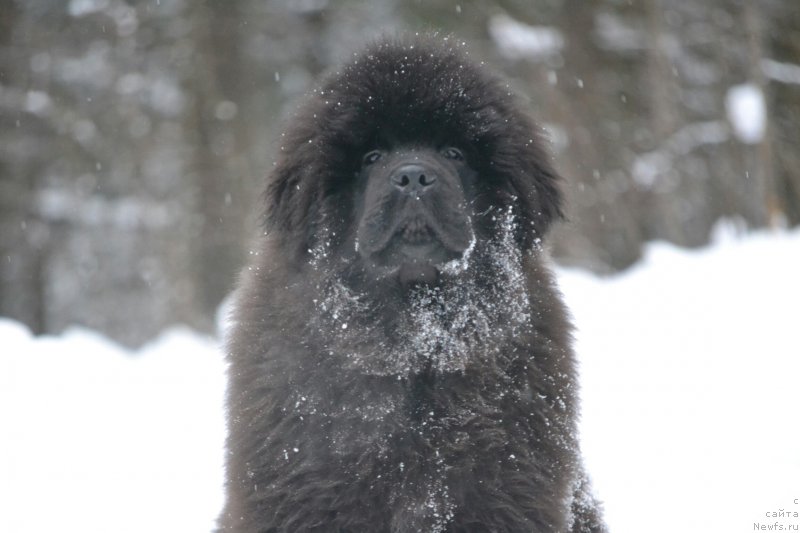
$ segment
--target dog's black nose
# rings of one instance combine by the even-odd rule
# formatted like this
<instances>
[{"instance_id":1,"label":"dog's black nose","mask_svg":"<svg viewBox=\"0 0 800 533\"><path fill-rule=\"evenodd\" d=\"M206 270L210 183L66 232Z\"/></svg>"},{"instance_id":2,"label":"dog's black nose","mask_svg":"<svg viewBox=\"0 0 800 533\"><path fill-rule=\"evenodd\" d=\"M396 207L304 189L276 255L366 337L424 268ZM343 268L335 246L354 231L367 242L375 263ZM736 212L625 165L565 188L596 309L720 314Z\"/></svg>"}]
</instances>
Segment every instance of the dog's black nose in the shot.
<instances>
[{"instance_id":1,"label":"dog's black nose","mask_svg":"<svg viewBox=\"0 0 800 533\"><path fill-rule=\"evenodd\" d=\"M436 174L431 170L421 165L415 164L407 164L399 167L390 175L390 179L393 185L402 192L410 194L419 194L429 189L434 186L437 180Z\"/></svg>"}]
</instances>

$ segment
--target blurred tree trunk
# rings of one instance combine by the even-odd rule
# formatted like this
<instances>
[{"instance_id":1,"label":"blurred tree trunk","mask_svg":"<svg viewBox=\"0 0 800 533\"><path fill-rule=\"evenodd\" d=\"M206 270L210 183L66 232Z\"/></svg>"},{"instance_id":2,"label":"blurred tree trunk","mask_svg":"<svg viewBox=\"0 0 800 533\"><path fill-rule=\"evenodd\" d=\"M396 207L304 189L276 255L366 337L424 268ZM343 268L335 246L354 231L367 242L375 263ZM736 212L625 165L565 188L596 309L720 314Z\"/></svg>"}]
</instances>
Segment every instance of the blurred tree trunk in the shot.
<instances>
[{"instance_id":1,"label":"blurred tree trunk","mask_svg":"<svg viewBox=\"0 0 800 533\"><path fill-rule=\"evenodd\" d=\"M56 135L57 124L49 117L59 103L44 91L34 90L37 64L47 62L47 56L41 54L36 62L30 54L35 36L26 30L28 22L18 3L5 2L0 5L0 51L0 188L0 299L0 313L26 322L34 333L44 333L51 328L49 276L50 264L67 229L63 221L51 221L43 217L38 206L40 198L39 193L48 171L57 164L47 156L58 149L59 141ZM41 19L48 20L44 15L38 14Z\"/></svg>"},{"instance_id":2,"label":"blurred tree trunk","mask_svg":"<svg viewBox=\"0 0 800 533\"><path fill-rule=\"evenodd\" d=\"M772 121L768 119L766 125L763 138L751 155L751 160L747 166L753 169L753 174L749 178L755 182L758 193L756 197L760 204L759 212L755 221L758 226L770 224L774 226L784 209L780 204L775 186L773 159ZM748 41L747 77L760 92L765 95L765 104L768 92L767 81L763 73L761 66L765 58L763 27L765 23L765 18L757 3L752 0L744 3L743 19Z\"/></svg>"},{"instance_id":3,"label":"blurred tree trunk","mask_svg":"<svg viewBox=\"0 0 800 533\"><path fill-rule=\"evenodd\" d=\"M74 323L102 330L124 343L135 344L153 336L167 324L179 322L207 328L210 320L198 302L199 287L191 282L192 249L198 241L193 205L194 186L185 170L191 149L177 120L192 101L184 90L186 44L179 39L182 13L178 5L155 15L147 10L138 11L123 3L31 3L20 3L3 46L4 71L0 122L14 126L2 129L2 236L4 257L1 268L0 313L25 321L36 331L57 332Z\"/></svg>"},{"instance_id":4,"label":"blurred tree trunk","mask_svg":"<svg viewBox=\"0 0 800 533\"><path fill-rule=\"evenodd\" d=\"M202 215L199 220L202 245L197 248L195 264L197 284L202 288L202 306L205 314L212 315L219 304L232 288L237 267L241 264L241 235L244 230L246 214L240 207L246 205L247 177L253 173L243 152L247 144L243 137L245 131L239 123L239 105L248 87L248 74L242 63L240 47L246 19L241 13L239 4L208 2L198 7L191 22L191 37L196 49L193 65L194 106L186 116L186 131L193 132L194 156L191 166L198 191L198 210Z\"/></svg>"},{"instance_id":5,"label":"blurred tree trunk","mask_svg":"<svg viewBox=\"0 0 800 533\"><path fill-rule=\"evenodd\" d=\"M34 332L40 333L45 330L44 303L42 276L42 266L45 261L46 249L44 235L47 230L36 221L28 221L27 212L30 205L36 172L35 149L36 140L32 132L28 131L28 121L23 125L22 107L24 96L19 86L14 87L14 82L24 82L28 49L13 40L13 31L18 22L19 12L14 2L0 2L0 120L0 313L25 321ZM31 242L26 246L26 234Z\"/></svg>"},{"instance_id":6,"label":"blurred tree trunk","mask_svg":"<svg viewBox=\"0 0 800 533\"><path fill-rule=\"evenodd\" d=\"M778 216L785 216L791 227L800 224L800 137L800 11L794 2L771 1L765 5L770 7L768 14L768 28L761 31L767 37L767 48L771 54L761 60L759 67L769 81L771 112L771 136L775 147L770 151L773 156L770 160L774 173L774 188L777 199Z\"/></svg>"}]
</instances>

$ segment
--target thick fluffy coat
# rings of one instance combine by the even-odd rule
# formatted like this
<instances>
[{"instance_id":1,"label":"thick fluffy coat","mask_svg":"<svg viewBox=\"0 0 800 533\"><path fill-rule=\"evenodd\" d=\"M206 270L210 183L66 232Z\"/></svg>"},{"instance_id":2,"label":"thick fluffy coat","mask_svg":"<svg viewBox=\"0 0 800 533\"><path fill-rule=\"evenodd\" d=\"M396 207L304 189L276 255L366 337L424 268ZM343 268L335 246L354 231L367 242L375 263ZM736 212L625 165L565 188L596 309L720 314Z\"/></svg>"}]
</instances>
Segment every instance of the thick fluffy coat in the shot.
<instances>
[{"instance_id":1,"label":"thick fluffy coat","mask_svg":"<svg viewBox=\"0 0 800 533\"><path fill-rule=\"evenodd\" d=\"M416 532L420 531L605 532L584 477L576 439L577 383L567 315L541 249L541 240L561 211L557 179L538 138L538 130L503 83L470 61L458 45L434 38L379 42L334 74L307 100L282 141L279 160L268 181L266 233L239 286L228 350L230 363L227 504L219 523L226 532ZM380 153L388 164L403 157L432 162L416 175L374 166ZM417 212L401 229L386 230L383 214ZM370 185L385 175L393 185ZM407 191L409 174L419 190ZM421 172L436 168L435 181Z\"/></svg>"}]
</instances>

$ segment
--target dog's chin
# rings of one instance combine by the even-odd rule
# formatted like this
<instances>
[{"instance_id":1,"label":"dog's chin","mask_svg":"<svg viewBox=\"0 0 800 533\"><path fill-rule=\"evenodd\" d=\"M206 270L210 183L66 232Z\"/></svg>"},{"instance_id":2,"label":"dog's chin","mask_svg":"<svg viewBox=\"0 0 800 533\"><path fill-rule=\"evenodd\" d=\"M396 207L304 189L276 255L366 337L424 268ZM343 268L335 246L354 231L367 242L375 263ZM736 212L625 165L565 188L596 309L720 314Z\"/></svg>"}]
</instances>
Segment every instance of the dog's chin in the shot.
<instances>
[{"instance_id":1,"label":"dog's chin","mask_svg":"<svg viewBox=\"0 0 800 533\"><path fill-rule=\"evenodd\" d=\"M373 268L380 273L380 277L395 277L403 286L424 285L434 285L438 282L441 268L448 262L459 259L463 256L464 250L454 250L446 246L437 239L431 239L422 241L418 240L410 242L400 238L391 240L385 248L369 257L369 261Z\"/></svg>"},{"instance_id":2,"label":"dog's chin","mask_svg":"<svg viewBox=\"0 0 800 533\"><path fill-rule=\"evenodd\" d=\"M403 263L397 270L397 279L403 286L408 287L418 285L434 285L438 282L439 276L439 270L436 265L421 262L415 263Z\"/></svg>"}]
</instances>

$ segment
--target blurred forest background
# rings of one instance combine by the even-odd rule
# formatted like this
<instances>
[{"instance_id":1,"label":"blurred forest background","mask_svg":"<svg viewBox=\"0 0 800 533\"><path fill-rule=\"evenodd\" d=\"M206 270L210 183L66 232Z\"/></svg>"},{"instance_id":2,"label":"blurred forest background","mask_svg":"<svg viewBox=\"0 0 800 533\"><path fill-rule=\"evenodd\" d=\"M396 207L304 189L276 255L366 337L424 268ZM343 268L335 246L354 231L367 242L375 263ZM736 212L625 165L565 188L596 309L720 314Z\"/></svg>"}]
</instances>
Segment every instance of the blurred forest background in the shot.
<instances>
[{"instance_id":1,"label":"blurred forest background","mask_svg":"<svg viewBox=\"0 0 800 533\"><path fill-rule=\"evenodd\" d=\"M529 96L531 112L548 131L557 165L567 182L569 220L552 236L557 261L609 274L634 264L647 240L663 239L689 247L704 245L719 218L733 218L744 228L800 224L800 4L797 0L370 0L0 0L0 315L22 320L35 332L57 332L74 323L95 328L130 346L144 342L169 324L182 323L210 332L216 309L232 287L259 226L259 197L286 119L320 73L348 57L370 39L385 32L437 30L467 42L471 55L502 72L517 91Z\"/></svg>"}]
</instances>

